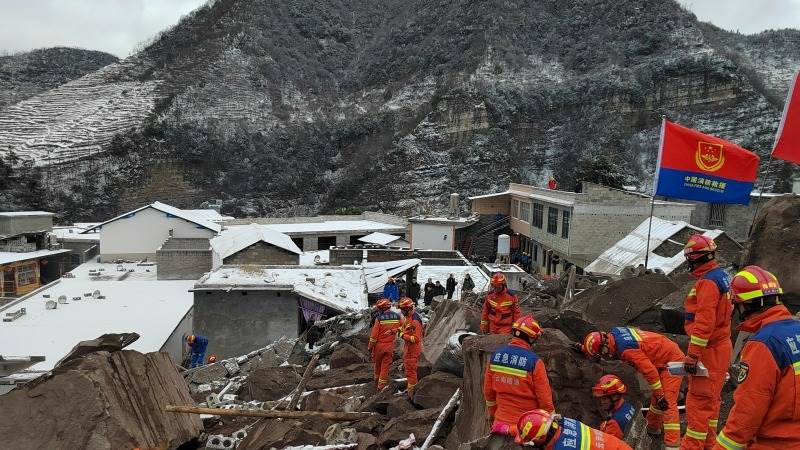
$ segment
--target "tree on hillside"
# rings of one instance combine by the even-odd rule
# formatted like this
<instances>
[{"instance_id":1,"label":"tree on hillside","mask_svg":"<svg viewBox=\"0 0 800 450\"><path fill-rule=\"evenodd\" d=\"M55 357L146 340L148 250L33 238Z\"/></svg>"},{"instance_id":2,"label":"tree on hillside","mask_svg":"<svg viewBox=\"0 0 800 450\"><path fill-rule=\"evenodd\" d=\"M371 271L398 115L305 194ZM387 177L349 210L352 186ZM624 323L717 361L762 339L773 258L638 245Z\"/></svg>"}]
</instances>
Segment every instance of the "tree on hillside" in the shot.
<instances>
[{"instance_id":1,"label":"tree on hillside","mask_svg":"<svg viewBox=\"0 0 800 450\"><path fill-rule=\"evenodd\" d=\"M605 153L599 153L601 154L584 157L579 160L575 176L576 181L585 181L599 184L622 190L624 184L628 181L629 177L627 168L612 156Z\"/></svg>"}]
</instances>

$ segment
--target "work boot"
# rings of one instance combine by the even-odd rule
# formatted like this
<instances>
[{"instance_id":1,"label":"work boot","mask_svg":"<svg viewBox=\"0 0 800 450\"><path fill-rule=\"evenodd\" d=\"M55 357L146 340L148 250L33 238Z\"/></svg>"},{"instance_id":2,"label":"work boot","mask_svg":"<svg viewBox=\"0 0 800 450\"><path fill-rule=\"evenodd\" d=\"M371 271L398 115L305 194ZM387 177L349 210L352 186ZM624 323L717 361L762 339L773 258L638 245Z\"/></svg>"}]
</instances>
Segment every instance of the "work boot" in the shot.
<instances>
[{"instance_id":1,"label":"work boot","mask_svg":"<svg viewBox=\"0 0 800 450\"><path fill-rule=\"evenodd\" d=\"M648 427L646 427L646 433L651 436L656 437L660 436L663 434L663 430L661 428L655 429Z\"/></svg>"}]
</instances>

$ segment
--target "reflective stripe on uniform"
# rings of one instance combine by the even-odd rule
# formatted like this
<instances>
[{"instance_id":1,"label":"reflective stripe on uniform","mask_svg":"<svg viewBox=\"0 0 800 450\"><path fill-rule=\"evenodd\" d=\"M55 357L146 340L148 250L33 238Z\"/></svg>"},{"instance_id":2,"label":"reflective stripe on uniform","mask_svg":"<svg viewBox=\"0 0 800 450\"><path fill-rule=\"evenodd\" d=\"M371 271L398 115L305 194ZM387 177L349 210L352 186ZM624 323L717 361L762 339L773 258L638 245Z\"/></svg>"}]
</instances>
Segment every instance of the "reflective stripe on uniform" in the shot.
<instances>
[{"instance_id":1,"label":"reflective stripe on uniform","mask_svg":"<svg viewBox=\"0 0 800 450\"><path fill-rule=\"evenodd\" d=\"M664 430L669 431L679 431L680 429L680 423L664 423L663 426Z\"/></svg>"},{"instance_id":2,"label":"reflective stripe on uniform","mask_svg":"<svg viewBox=\"0 0 800 450\"><path fill-rule=\"evenodd\" d=\"M490 401L486 400L486 406L491 407L496 405L496 402L492 401Z\"/></svg>"},{"instance_id":3,"label":"reflective stripe on uniform","mask_svg":"<svg viewBox=\"0 0 800 450\"><path fill-rule=\"evenodd\" d=\"M717 443L721 446L727 450L742 450L745 448L744 444L741 444L733 440L726 436L724 432L720 432L717 436Z\"/></svg>"},{"instance_id":4,"label":"reflective stripe on uniform","mask_svg":"<svg viewBox=\"0 0 800 450\"><path fill-rule=\"evenodd\" d=\"M693 335L690 339L690 343L696 345L703 347L706 347L708 343L708 339L704 339Z\"/></svg>"},{"instance_id":5,"label":"reflective stripe on uniform","mask_svg":"<svg viewBox=\"0 0 800 450\"><path fill-rule=\"evenodd\" d=\"M716 430L718 426L718 419L709 419L709 427L714 428L712 429Z\"/></svg>"},{"instance_id":6,"label":"reflective stripe on uniform","mask_svg":"<svg viewBox=\"0 0 800 450\"><path fill-rule=\"evenodd\" d=\"M660 389L662 388L662 384L660 380L659 380L654 383L650 384L651 389L656 390Z\"/></svg>"},{"instance_id":7,"label":"reflective stripe on uniform","mask_svg":"<svg viewBox=\"0 0 800 450\"><path fill-rule=\"evenodd\" d=\"M794 374L800 376L800 361L793 363Z\"/></svg>"},{"instance_id":8,"label":"reflective stripe on uniform","mask_svg":"<svg viewBox=\"0 0 800 450\"><path fill-rule=\"evenodd\" d=\"M701 440L705 440L707 436L707 432L698 432L693 430L687 427L686 432L686 436L687 436L693 439Z\"/></svg>"},{"instance_id":9,"label":"reflective stripe on uniform","mask_svg":"<svg viewBox=\"0 0 800 450\"><path fill-rule=\"evenodd\" d=\"M527 371L523 369L518 369L499 365L491 364L489 369L493 372L498 372L519 377L524 377L528 375Z\"/></svg>"},{"instance_id":10,"label":"reflective stripe on uniform","mask_svg":"<svg viewBox=\"0 0 800 450\"><path fill-rule=\"evenodd\" d=\"M585 423L580 422L581 446L581 450L591 450L591 435L589 427Z\"/></svg>"},{"instance_id":11,"label":"reflective stripe on uniform","mask_svg":"<svg viewBox=\"0 0 800 450\"><path fill-rule=\"evenodd\" d=\"M664 413L665 412L659 409L655 405L651 404L649 408L649 412L654 414L663 415Z\"/></svg>"}]
</instances>

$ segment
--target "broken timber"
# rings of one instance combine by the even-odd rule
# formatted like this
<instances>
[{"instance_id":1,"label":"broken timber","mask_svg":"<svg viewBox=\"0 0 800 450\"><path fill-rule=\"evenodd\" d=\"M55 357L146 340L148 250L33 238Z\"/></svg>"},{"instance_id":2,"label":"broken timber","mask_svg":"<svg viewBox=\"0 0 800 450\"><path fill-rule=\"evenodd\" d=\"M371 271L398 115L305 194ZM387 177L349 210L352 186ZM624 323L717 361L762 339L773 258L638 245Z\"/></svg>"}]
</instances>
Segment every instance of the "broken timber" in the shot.
<instances>
[{"instance_id":1,"label":"broken timber","mask_svg":"<svg viewBox=\"0 0 800 450\"><path fill-rule=\"evenodd\" d=\"M371 412L338 412L316 411L278 411L246 410L196 407L190 406L181 406L167 405L164 410L168 412L195 414L209 414L221 416L255 417L270 418L287 418L294 419L314 417L323 418L335 421L354 421L366 418L374 414Z\"/></svg>"},{"instance_id":2,"label":"broken timber","mask_svg":"<svg viewBox=\"0 0 800 450\"><path fill-rule=\"evenodd\" d=\"M461 394L461 389L458 388L447 403L438 417L425 441L420 448L420 450L427 450L430 445L432 444L442 425L442 424L447 418L459 402Z\"/></svg>"},{"instance_id":3,"label":"broken timber","mask_svg":"<svg viewBox=\"0 0 800 450\"><path fill-rule=\"evenodd\" d=\"M320 357L319 353L316 353L312 358L307 367L295 391L287 408L287 411L294 411L299 401L302 394L305 390L306 385L310 379L313 373L315 367Z\"/></svg>"}]
</instances>

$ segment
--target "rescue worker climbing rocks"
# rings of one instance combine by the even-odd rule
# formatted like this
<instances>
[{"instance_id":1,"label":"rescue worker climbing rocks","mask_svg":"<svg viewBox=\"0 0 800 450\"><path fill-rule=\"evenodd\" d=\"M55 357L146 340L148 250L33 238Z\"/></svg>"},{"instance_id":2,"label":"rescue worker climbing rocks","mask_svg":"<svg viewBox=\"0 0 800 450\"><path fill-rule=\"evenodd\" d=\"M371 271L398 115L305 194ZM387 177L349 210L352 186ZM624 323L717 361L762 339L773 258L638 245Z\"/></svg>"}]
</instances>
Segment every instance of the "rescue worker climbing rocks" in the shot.
<instances>
[{"instance_id":1,"label":"rescue worker climbing rocks","mask_svg":"<svg viewBox=\"0 0 800 450\"><path fill-rule=\"evenodd\" d=\"M512 325L522 315L519 306L519 302L517 297L509 292L507 286L505 276L501 273L495 273L492 277L490 283L492 291L486 295L483 306L480 325L480 331L484 334L488 333L493 334L512 334Z\"/></svg>"},{"instance_id":2,"label":"rescue worker climbing rocks","mask_svg":"<svg viewBox=\"0 0 800 450\"><path fill-rule=\"evenodd\" d=\"M631 450L630 446L617 437L592 428L577 420L569 418L564 418L547 411L539 409L525 412L519 419L517 425L519 432L517 442L525 448L534 448L546 450Z\"/></svg>"},{"instance_id":3,"label":"rescue worker climbing rocks","mask_svg":"<svg viewBox=\"0 0 800 450\"><path fill-rule=\"evenodd\" d=\"M517 435L516 425L520 415L532 407L552 412L554 408L552 393L544 363L532 349L533 344L542 335L542 329L532 316L525 315L512 324L512 338L509 344L501 347L491 355L484 377L484 395L490 419L494 445L501 443L509 436L513 437Z\"/></svg>"},{"instance_id":4,"label":"rescue worker climbing rocks","mask_svg":"<svg viewBox=\"0 0 800 450\"><path fill-rule=\"evenodd\" d=\"M656 435L663 434L665 449L677 449L680 444L680 425L677 404L678 395L682 378L670 375L666 367L669 362L683 360L684 355L676 343L664 336L653 332L646 332L635 328L617 327L608 332L592 332L586 335L582 347L583 352L591 358L598 359L602 357L625 361L634 367L644 376L652 391L649 412L647 416L647 430L649 434Z\"/></svg>"},{"instance_id":5,"label":"rescue worker climbing rocks","mask_svg":"<svg viewBox=\"0 0 800 450\"><path fill-rule=\"evenodd\" d=\"M754 333L746 342L742 350L737 379L738 385L734 393L734 404L723 429L716 438L715 450L735 450L800 449L800 321L795 319L781 301L782 289L776 277L771 273L758 266L747 266L733 277L731 284L732 301L742 320L738 330Z\"/></svg>"},{"instance_id":6,"label":"rescue worker climbing rocks","mask_svg":"<svg viewBox=\"0 0 800 450\"><path fill-rule=\"evenodd\" d=\"M692 450L709 449L714 445L721 400L721 392L725 382L732 356L731 329L732 306L730 302L730 278L718 264L715 255L717 246L713 239L704 235L696 234L689 237L684 249L684 255L693 276L698 279L685 300L685 317L684 328L690 340L684 363L684 369L690 376L685 402L687 427L681 446L681 450ZM708 376L695 376L699 361L708 369Z\"/></svg>"},{"instance_id":7,"label":"rescue worker climbing rocks","mask_svg":"<svg viewBox=\"0 0 800 450\"><path fill-rule=\"evenodd\" d=\"M626 401L624 396L627 391L627 387L620 378L612 374L602 376L592 388L592 394L598 400L602 415L604 419L600 426L600 430L607 434L612 435L620 439L624 439L636 414L636 408L630 403Z\"/></svg>"},{"instance_id":8,"label":"rescue worker climbing rocks","mask_svg":"<svg viewBox=\"0 0 800 450\"><path fill-rule=\"evenodd\" d=\"M369 340L368 347L375 367L374 371L377 390L382 390L388 383L389 372L393 359L395 339L401 326L402 319L399 314L391 310L391 302L385 298L380 300L376 303L376 307L380 312L374 322Z\"/></svg>"},{"instance_id":9,"label":"rescue worker climbing rocks","mask_svg":"<svg viewBox=\"0 0 800 450\"><path fill-rule=\"evenodd\" d=\"M190 347L191 357L190 364L190 368L194 368L204 364L205 353L208 345L208 339L201 335L190 334L186 338L187 345Z\"/></svg>"},{"instance_id":10,"label":"rescue worker climbing rocks","mask_svg":"<svg viewBox=\"0 0 800 450\"><path fill-rule=\"evenodd\" d=\"M404 297L400 301L398 305L403 315L403 319L399 331L399 335L403 339L404 343L403 365L407 381L407 394L412 398L414 388L417 383L417 366L419 357L422 351L423 325L421 318L416 312L414 306L414 301L408 297Z\"/></svg>"}]
</instances>

